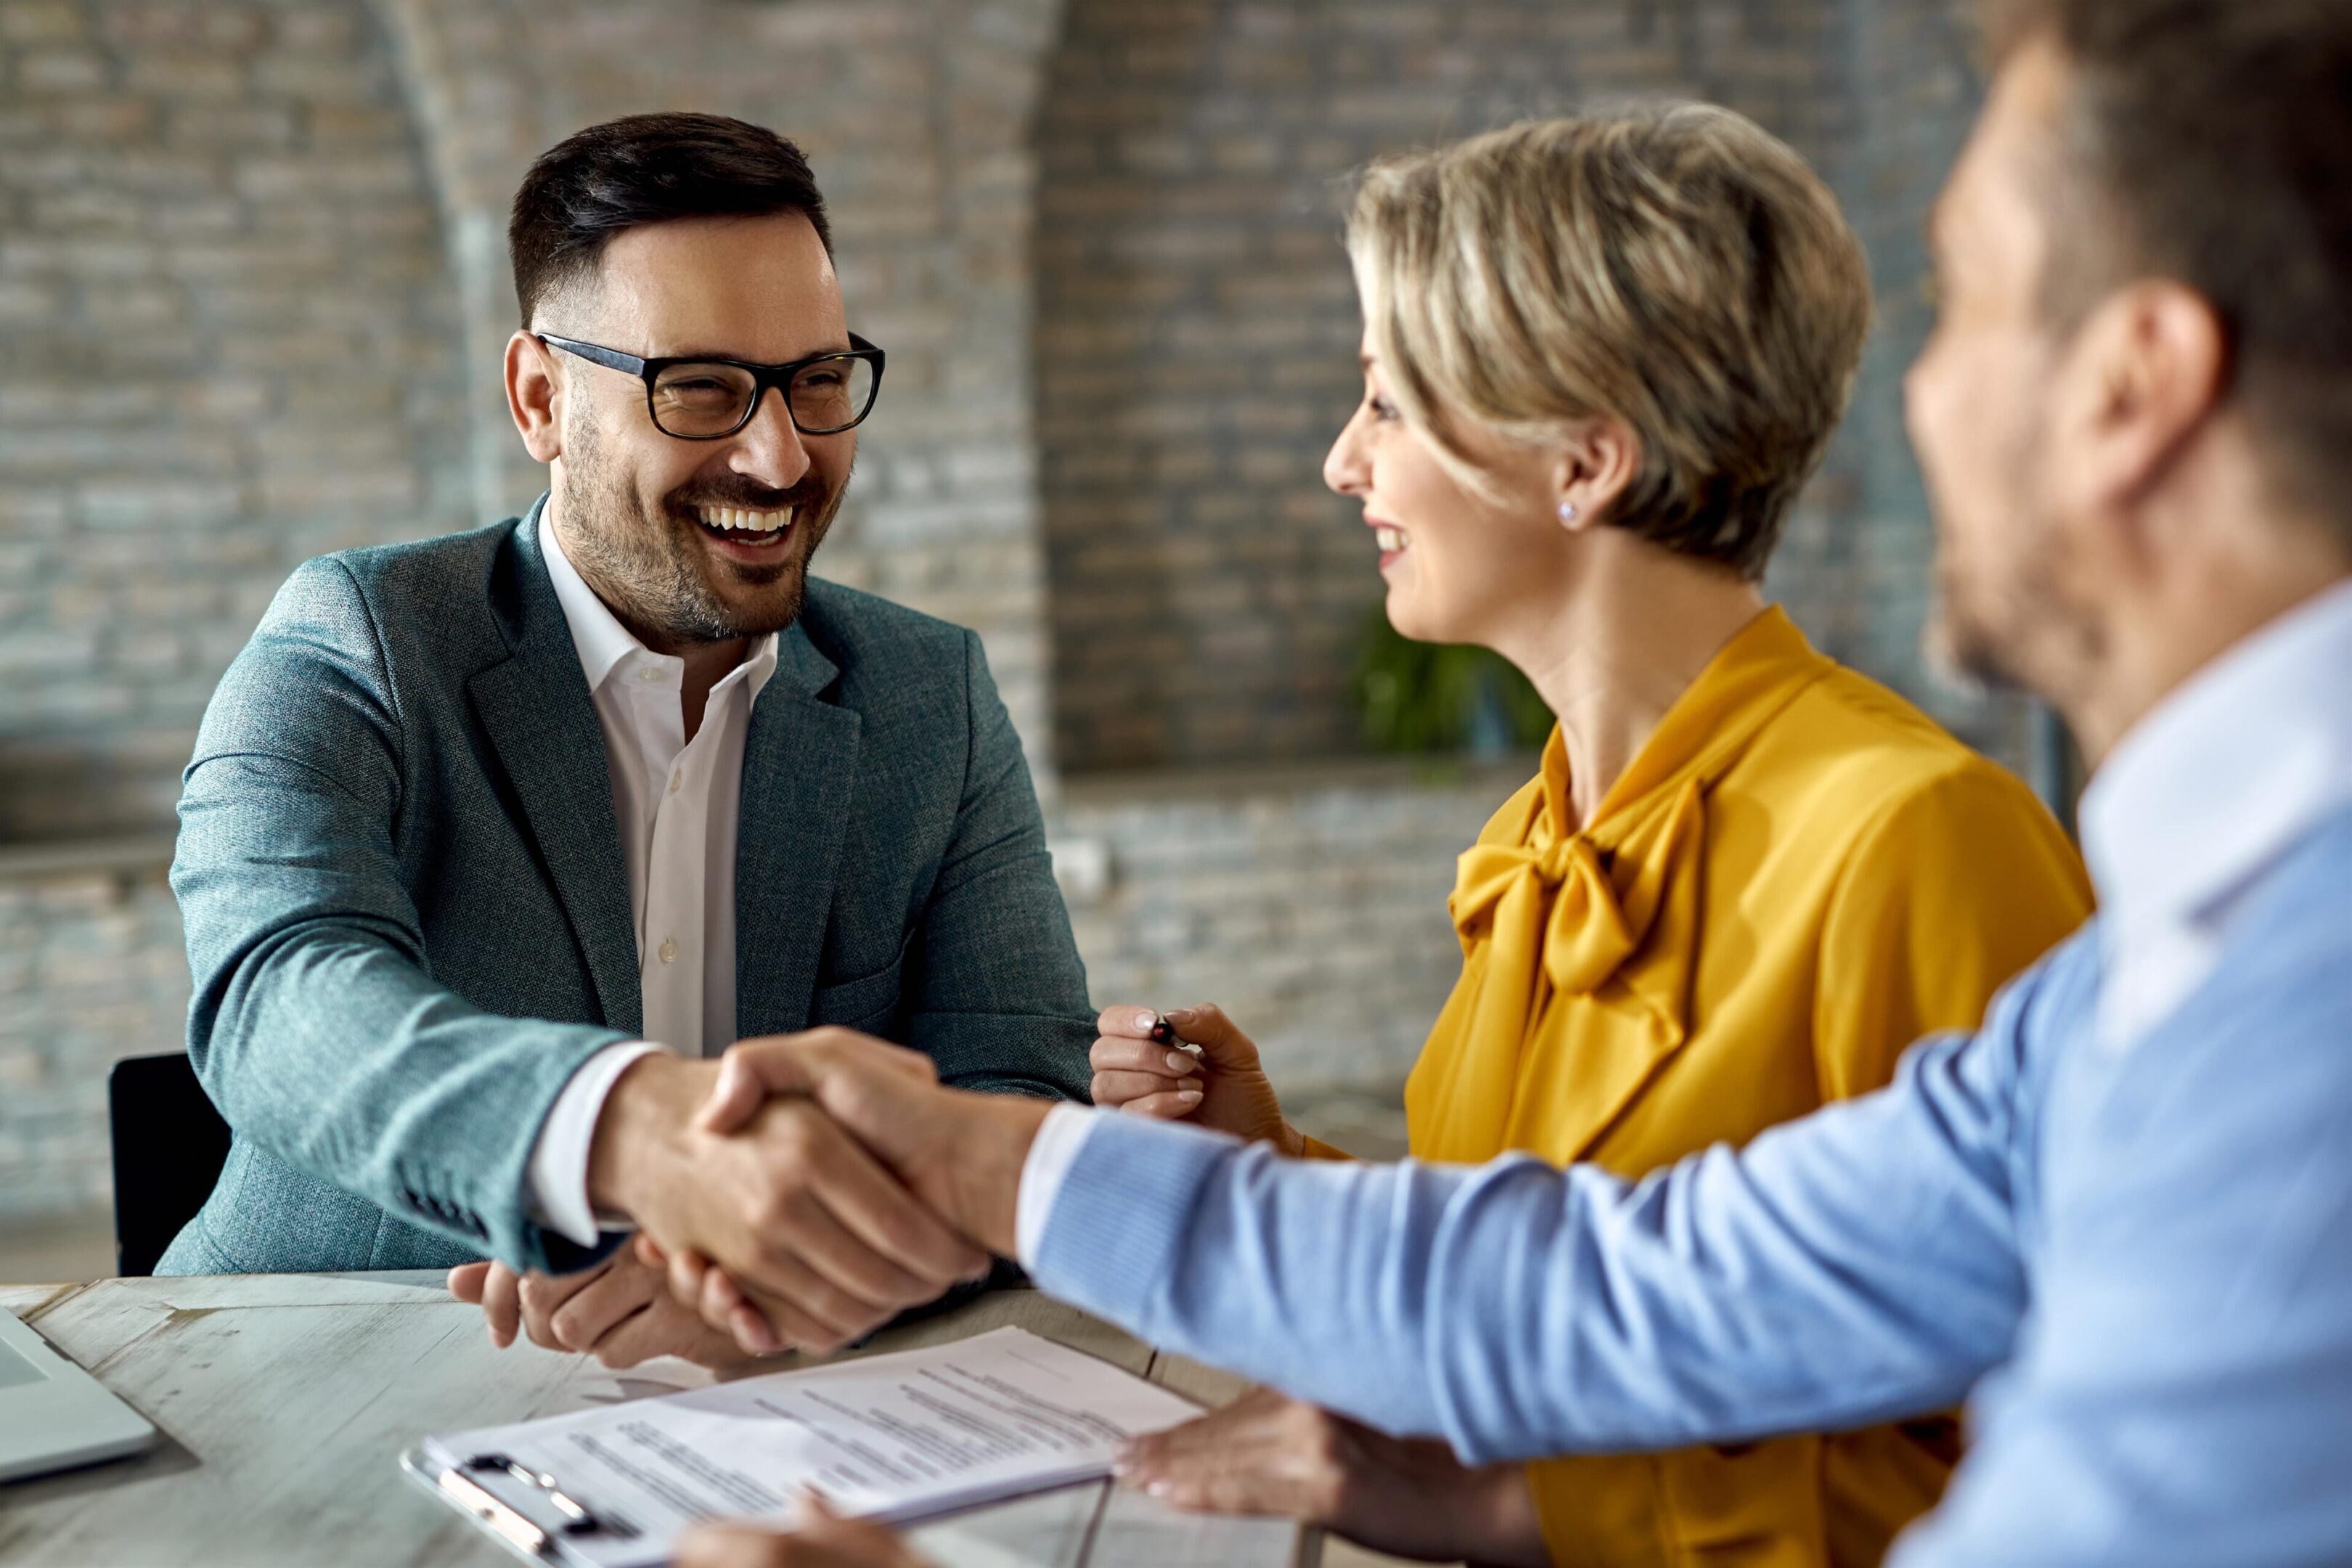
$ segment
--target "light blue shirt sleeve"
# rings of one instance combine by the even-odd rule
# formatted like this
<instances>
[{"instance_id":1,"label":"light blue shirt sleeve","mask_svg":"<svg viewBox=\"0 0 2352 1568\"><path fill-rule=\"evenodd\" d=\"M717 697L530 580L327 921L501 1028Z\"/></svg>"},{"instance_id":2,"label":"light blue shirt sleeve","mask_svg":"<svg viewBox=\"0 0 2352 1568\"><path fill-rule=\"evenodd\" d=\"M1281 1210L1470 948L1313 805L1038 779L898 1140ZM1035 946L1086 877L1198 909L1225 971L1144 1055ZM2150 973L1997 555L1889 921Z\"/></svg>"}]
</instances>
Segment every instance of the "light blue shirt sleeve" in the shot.
<instances>
[{"instance_id":1,"label":"light blue shirt sleeve","mask_svg":"<svg viewBox=\"0 0 2352 1568\"><path fill-rule=\"evenodd\" d=\"M1894 1086L1766 1133L1742 1151L1717 1147L1633 1184L1585 1165L1562 1171L1521 1155L1478 1168L1291 1162L1213 1134L1132 1117L1098 1118L1061 1187L1033 1262L1039 1286L1169 1349L1222 1365L1398 1434L1443 1435L1471 1462L1754 1438L1777 1432L1853 1426L1954 1403L2008 1351L2025 1304L2012 1188L2021 1054L2018 1024L2032 988L2022 981L2003 996L1981 1035L1927 1040L1906 1056Z\"/></svg>"}]
</instances>

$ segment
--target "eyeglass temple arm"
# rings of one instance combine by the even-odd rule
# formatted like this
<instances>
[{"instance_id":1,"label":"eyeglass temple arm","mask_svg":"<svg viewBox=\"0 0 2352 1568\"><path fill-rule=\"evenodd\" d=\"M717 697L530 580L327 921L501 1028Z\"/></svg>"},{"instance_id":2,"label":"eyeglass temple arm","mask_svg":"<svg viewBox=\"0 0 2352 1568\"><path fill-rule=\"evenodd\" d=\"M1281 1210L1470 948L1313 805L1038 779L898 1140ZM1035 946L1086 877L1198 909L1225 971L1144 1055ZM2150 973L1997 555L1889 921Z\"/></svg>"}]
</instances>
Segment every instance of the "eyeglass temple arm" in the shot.
<instances>
[{"instance_id":1,"label":"eyeglass temple arm","mask_svg":"<svg viewBox=\"0 0 2352 1568\"><path fill-rule=\"evenodd\" d=\"M642 375L647 362L642 358L549 333L536 333L541 342L593 363L634 375Z\"/></svg>"}]
</instances>

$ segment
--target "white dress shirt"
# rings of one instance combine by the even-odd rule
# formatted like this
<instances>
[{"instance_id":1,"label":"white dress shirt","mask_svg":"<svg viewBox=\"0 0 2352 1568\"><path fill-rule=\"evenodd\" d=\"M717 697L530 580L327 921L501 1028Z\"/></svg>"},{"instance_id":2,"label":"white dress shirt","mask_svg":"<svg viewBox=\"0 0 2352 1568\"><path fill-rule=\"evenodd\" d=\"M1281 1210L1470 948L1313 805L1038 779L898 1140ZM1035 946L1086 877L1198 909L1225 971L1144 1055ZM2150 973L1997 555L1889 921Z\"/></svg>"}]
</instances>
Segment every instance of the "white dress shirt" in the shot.
<instances>
[{"instance_id":1,"label":"white dress shirt","mask_svg":"<svg viewBox=\"0 0 2352 1568\"><path fill-rule=\"evenodd\" d=\"M739 837L741 770L751 707L778 662L778 637L772 633L712 688L695 738L685 738L682 700L683 658L650 652L617 620L570 563L548 517L541 513L538 537L603 730L640 963L644 1041L610 1047L591 1058L568 1082L541 1131L530 1166L530 1204L542 1223L584 1247L595 1244L599 1226L586 1191L589 1147L605 1096L626 1066L657 1046L689 1058L717 1054L736 1038L735 861Z\"/></svg>"},{"instance_id":2,"label":"white dress shirt","mask_svg":"<svg viewBox=\"0 0 2352 1568\"><path fill-rule=\"evenodd\" d=\"M2352 804L2352 581L2325 591L2239 642L2166 697L2122 738L2085 791L2079 810L2084 852L2099 896L2102 970L2095 1035L2103 1047L2121 1051L2164 1019L2210 974L2243 905L2242 894L2277 858L2326 817Z\"/></svg>"},{"instance_id":3,"label":"white dress shirt","mask_svg":"<svg viewBox=\"0 0 2352 1568\"><path fill-rule=\"evenodd\" d=\"M2126 734L2084 794L2079 815L2084 854L2099 897L2101 960L2095 1036L2103 1048L2120 1052L2162 1020L2213 973L2248 888L2304 835L2352 803L2352 581L2324 592L2243 639L2169 694ZM1057 1105L1041 1126L1024 1165L1015 1212L1019 1261L1034 1269L1064 1182L1100 1119L1115 1112Z\"/></svg>"}]
</instances>

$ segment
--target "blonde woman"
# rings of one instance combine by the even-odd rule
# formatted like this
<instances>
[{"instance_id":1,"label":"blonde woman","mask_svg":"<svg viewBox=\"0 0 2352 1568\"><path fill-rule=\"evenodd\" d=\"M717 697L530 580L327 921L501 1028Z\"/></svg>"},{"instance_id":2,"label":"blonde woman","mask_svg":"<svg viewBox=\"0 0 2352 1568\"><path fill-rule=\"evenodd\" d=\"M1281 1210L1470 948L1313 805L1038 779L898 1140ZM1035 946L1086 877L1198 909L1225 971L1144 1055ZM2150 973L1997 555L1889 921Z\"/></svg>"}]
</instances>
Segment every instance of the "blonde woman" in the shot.
<instances>
[{"instance_id":1,"label":"blonde woman","mask_svg":"<svg viewBox=\"0 0 2352 1568\"><path fill-rule=\"evenodd\" d=\"M1405 1091L1412 1153L1425 1161L1483 1162L1514 1148L1636 1175L1885 1083L1900 1052L1927 1031L1974 1026L1996 987L2083 921L2090 893L2067 838L2025 788L1891 692L1819 654L1758 587L1792 500L1820 458L1848 399L1870 311L1864 259L1826 187L1790 149L1729 110L1685 106L1526 125L1374 167L1355 201L1347 237L1364 308L1364 398L1326 460L1327 482L1361 503L1397 630L1415 639L1484 644L1524 670L1559 719L1537 776L1503 805L1463 858L1450 905L1465 963ZM1936 1501L1958 1446L1945 1421L1658 1454L1580 1457L1484 1470L1265 1393L1139 1447L1128 1479L1184 1506L1314 1517L1388 1551L1507 1563L1843 1565L1877 1562L1896 1531ZM1249 1040L1212 1006L1166 1016L1200 1059L1150 1042L1154 1013L1129 1005L1107 1012L1094 1055L1097 1101L1192 1120L1297 1153L1334 1154L1288 1125Z\"/></svg>"}]
</instances>

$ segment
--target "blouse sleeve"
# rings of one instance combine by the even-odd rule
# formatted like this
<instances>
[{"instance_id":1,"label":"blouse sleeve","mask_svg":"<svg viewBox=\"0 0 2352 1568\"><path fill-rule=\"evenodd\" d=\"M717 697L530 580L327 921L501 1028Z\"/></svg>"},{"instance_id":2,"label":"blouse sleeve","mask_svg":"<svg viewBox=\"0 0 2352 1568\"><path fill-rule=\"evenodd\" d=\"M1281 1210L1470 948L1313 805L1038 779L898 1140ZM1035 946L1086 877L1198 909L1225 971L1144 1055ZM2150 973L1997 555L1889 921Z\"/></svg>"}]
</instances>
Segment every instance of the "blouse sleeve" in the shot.
<instances>
[{"instance_id":1,"label":"blouse sleeve","mask_svg":"<svg viewBox=\"0 0 2352 1568\"><path fill-rule=\"evenodd\" d=\"M1815 1047L1821 1093L1829 1101L1868 1092L1889 1081L1901 1053L1927 1033L1977 1027L1995 990L2083 923L2092 909L2091 890L2079 857L2055 820L2020 780L1981 760L1909 791L1891 803L1855 844L1826 918L1821 951Z\"/></svg>"}]
</instances>

